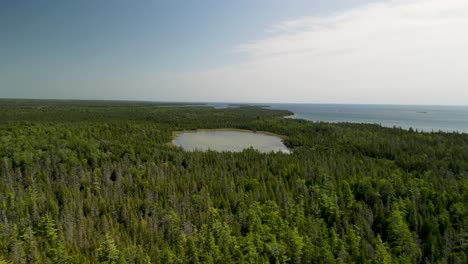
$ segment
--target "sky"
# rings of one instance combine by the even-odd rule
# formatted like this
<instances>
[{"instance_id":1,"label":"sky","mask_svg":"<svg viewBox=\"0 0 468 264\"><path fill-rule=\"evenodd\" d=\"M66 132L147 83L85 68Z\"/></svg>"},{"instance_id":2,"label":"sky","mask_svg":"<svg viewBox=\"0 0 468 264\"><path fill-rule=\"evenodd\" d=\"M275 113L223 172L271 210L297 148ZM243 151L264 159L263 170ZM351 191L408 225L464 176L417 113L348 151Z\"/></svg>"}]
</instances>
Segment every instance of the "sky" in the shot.
<instances>
[{"instance_id":1,"label":"sky","mask_svg":"<svg viewBox=\"0 0 468 264\"><path fill-rule=\"evenodd\" d=\"M468 0L333 0L321 1L299 0L244 0L230 1L208 0L143 0L139 1L121 0L0 0L0 98L79 99L135 100L152 101L318 103L466 105L468 105Z\"/></svg>"}]
</instances>

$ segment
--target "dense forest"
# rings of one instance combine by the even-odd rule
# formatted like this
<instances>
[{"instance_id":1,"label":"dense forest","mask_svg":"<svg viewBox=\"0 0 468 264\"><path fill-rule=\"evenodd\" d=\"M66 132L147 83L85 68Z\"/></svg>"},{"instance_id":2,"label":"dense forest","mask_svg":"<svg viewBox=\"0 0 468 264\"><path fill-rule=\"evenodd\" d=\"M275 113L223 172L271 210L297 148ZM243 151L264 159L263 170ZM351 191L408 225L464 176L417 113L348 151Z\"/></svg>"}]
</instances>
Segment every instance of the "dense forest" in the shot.
<instances>
[{"instance_id":1,"label":"dense forest","mask_svg":"<svg viewBox=\"0 0 468 264\"><path fill-rule=\"evenodd\" d=\"M217 109L201 105L192 105L122 102L0 100L0 263L353 263L468 263L468 134L434 132L430 133L361 124L312 122L282 118L290 112L249 106L235 108ZM198 128L233 128L267 131L286 136L285 143L293 150L292 154L276 153L262 154L250 148L239 153L225 152L186 152L169 144L173 132Z\"/></svg>"}]
</instances>

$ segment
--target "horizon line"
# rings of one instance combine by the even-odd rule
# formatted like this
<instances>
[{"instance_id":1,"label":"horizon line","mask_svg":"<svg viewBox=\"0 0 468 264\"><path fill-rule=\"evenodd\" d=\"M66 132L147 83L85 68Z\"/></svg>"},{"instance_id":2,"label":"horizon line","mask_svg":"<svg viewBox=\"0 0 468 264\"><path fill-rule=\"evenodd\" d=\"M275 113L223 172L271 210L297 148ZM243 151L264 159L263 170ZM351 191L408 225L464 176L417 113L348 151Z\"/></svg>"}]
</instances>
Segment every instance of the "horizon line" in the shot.
<instances>
[{"instance_id":1,"label":"horizon line","mask_svg":"<svg viewBox=\"0 0 468 264\"><path fill-rule=\"evenodd\" d=\"M172 100L155 100L133 99L87 99L79 98L81 99L73 98L30 98L8 97L0 97L0 100L20 100L43 101L86 101L97 102L101 101L112 102L129 102L152 103L169 103L202 104L244 104L248 105L275 104L280 104L287 105L285 104L302 105L372 105L395 106L441 106L464 107L468 107L468 105L454 104L438 104L406 103L341 103L319 102L283 102L265 101L261 102L257 101L256 102L242 101L212 101Z\"/></svg>"}]
</instances>

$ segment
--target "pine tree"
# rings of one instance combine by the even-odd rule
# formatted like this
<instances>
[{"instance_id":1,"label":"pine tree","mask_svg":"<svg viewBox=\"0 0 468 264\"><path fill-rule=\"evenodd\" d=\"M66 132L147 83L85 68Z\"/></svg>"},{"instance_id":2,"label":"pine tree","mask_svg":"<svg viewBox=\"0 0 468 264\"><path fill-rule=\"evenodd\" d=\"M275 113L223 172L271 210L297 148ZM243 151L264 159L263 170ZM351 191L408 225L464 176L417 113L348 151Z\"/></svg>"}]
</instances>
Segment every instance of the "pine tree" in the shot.
<instances>
[{"instance_id":1,"label":"pine tree","mask_svg":"<svg viewBox=\"0 0 468 264\"><path fill-rule=\"evenodd\" d=\"M114 241L110 235L106 234L103 242L101 245L97 250L99 263L108 264L119 264L124 262L121 259L120 252L115 245Z\"/></svg>"}]
</instances>

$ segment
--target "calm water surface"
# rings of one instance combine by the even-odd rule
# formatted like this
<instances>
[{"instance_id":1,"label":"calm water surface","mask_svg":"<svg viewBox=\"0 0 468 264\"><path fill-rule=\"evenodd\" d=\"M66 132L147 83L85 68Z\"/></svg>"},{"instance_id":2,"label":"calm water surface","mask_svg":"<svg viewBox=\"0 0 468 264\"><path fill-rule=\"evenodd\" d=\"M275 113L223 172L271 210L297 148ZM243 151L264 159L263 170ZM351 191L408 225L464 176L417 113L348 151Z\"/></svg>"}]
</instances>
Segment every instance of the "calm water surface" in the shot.
<instances>
[{"instance_id":1,"label":"calm water surface","mask_svg":"<svg viewBox=\"0 0 468 264\"><path fill-rule=\"evenodd\" d=\"M208 150L240 152L245 149L252 147L262 153L277 152L290 153L289 149L285 146L279 137L267 135L261 133L236 131L229 131L223 130L217 131L206 131L186 132L178 134L172 142L175 145L181 147L185 150L190 151L199 150L204 151Z\"/></svg>"},{"instance_id":2,"label":"calm water surface","mask_svg":"<svg viewBox=\"0 0 468 264\"><path fill-rule=\"evenodd\" d=\"M295 114L291 117L313 121L340 122L363 123L379 124L388 127L400 127L406 129L412 128L421 131L429 132L433 131L456 132L461 132L468 133L468 106L425 106L419 105L415 106L407 105L350 105L328 104L270 104L272 108L289 110Z\"/></svg>"}]
</instances>

